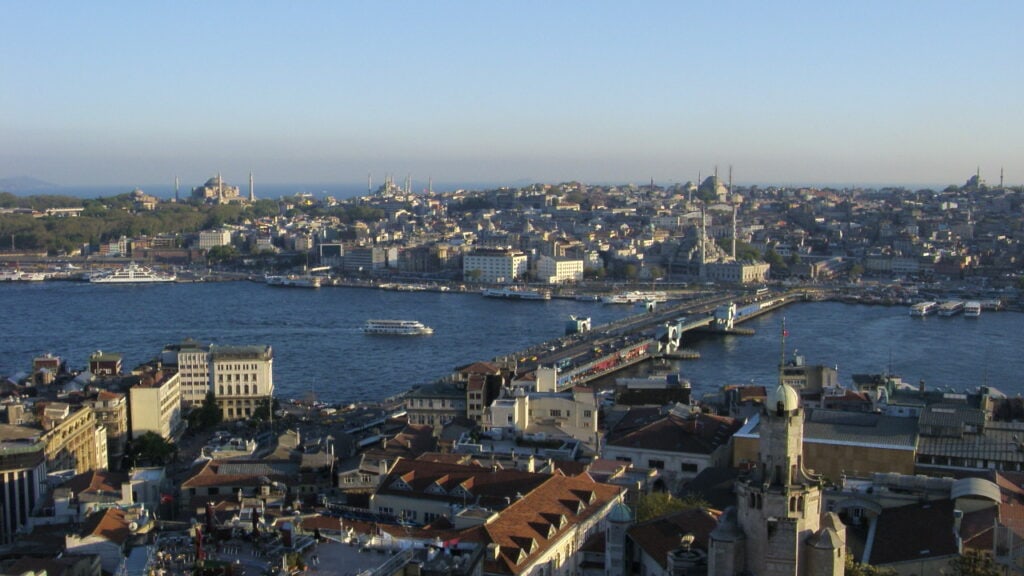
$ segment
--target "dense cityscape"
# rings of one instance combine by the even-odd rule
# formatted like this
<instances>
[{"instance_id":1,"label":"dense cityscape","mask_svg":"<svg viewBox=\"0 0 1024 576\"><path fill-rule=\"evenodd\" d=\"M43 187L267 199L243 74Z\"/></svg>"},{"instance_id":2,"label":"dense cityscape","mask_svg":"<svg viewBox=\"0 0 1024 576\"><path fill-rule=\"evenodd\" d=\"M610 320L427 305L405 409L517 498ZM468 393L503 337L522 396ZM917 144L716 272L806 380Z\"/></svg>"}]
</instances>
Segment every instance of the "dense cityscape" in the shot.
<instances>
[{"instance_id":1,"label":"dense cityscape","mask_svg":"<svg viewBox=\"0 0 1024 576\"><path fill-rule=\"evenodd\" d=\"M727 386L698 398L684 378L655 369L658 359L690 355L680 342L687 332L743 333L743 321L799 301L829 299L906 307L909 315L1014 313L1022 307L1024 189L987 182L980 172L941 190L734 186L714 168L710 176L683 184L589 185L578 182L438 192L388 178L359 197L338 199L305 193L263 199L251 174L246 188L216 177L162 199L138 189L97 199L0 194L1 280L19 282L159 283L253 281L284 289L451 290L522 301L566 298L635 306L634 313L604 326L573 317L564 337L453 368L450 375L378 401L336 405L274 393L274 342L209 343L186 339L152 352L152 360L127 367L117 350L98 351L85 360L49 354L23 359L24 372L3 375L0 436L0 553L3 574L256 574L314 572L333 574L686 574L998 574L1022 572L1024 403L987 386L956 392L907 383L891 374L857 375L851 385L840 384L836 369L786 353L784 328L776 384ZM366 337L441 338L416 318L366 320ZM613 389L594 385L628 366L651 366L650 376L618 379Z\"/></svg>"}]
</instances>

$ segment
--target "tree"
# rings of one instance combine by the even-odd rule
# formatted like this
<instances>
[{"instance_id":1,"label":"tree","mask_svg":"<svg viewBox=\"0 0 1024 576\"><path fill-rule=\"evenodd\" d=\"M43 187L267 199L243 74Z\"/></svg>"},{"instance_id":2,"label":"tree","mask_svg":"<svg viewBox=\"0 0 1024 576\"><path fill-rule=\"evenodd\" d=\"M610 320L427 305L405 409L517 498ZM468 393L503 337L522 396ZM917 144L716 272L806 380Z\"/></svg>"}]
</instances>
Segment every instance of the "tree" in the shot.
<instances>
[{"instance_id":1,"label":"tree","mask_svg":"<svg viewBox=\"0 0 1024 576\"><path fill-rule=\"evenodd\" d=\"M636 521L640 522L682 510L708 507L708 503L697 495L689 494L681 498L676 498L666 492L653 492L643 496L638 500L636 512Z\"/></svg>"},{"instance_id":2,"label":"tree","mask_svg":"<svg viewBox=\"0 0 1024 576\"><path fill-rule=\"evenodd\" d=\"M234 246L228 245L212 246L207 253L207 259L210 264L215 264L225 262L232 260L238 256L237 250Z\"/></svg>"},{"instance_id":3,"label":"tree","mask_svg":"<svg viewBox=\"0 0 1024 576\"><path fill-rule=\"evenodd\" d=\"M223 415L216 403L215 397L213 391L208 391L201 407L194 410L188 414L189 428L195 430L202 430L212 428L219 424L222 420Z\"/></svg>"},{"instance_id":4,"label":"tree","mask_svg":"<svg viewBox=\"0 0 1024 576\"><path fill-rule=\"evenodd\" d=\"M878 567L868 564L862 564L854 561L852 556L846 555L845 576L895 576L898 574L894 569Z\"/></svg>"},{"instance_id":5,"label":"tree","mask_svg":"<svg viewBox=\"0 0 1024 576\"><path fill-rule=\"evenodd\" d=\"M977 550L967 550L960 556L955 558L949 562L953 576L999 576L1002 572L997 566L991 555Z\"/></svg>"},{"instance_id":6,"label":"tree","mask_svg":"<svg viewBox=\"0 0 1024 576\"><path fill-rule=\"evenodd\" d=\"M860 278L864 273L864 266L858 263L852 266L849 272L849 276L855 280Z\"/></svg>"},{"instance_id":7,"label":"tree","mask_svg":"<svg viewBox=\"0 0 1024 576\"><path fill-rule=\"evenodd\" d=\"M165 463L176 457L177 447L154 432L147 432L132 441L128 454L133 465L156 465Z\"/></svg>"}]
</instances>

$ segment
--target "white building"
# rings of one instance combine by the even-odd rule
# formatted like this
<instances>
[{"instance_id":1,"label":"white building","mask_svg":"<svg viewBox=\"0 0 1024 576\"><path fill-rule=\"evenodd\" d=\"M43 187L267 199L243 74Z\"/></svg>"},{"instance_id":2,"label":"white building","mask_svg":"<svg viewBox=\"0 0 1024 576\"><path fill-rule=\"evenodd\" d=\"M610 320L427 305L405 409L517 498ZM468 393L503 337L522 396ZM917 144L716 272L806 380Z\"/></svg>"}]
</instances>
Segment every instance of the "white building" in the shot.
<instances>
[{"instance_id":1,"label":"white building","mask_svg":"<svg viewBox=\"0 0 1024 576\"><path fill-rule=\"evenodd\" d=\"M143 375L141 381L131 387L129 391L130 437L134 440L148 432L152 432L167 440L173 439L182 429L182 404L179 373L175 372L157 370L152 373Z\"/></svg>"},{"instance_id":2,"label":"white building","mask_svg":"<svg viewBox=\"0 0 1024 576\"><path fill-rule=\"evenodd\" d=\"M488 430L501 430L511 436L529 435L551 438L573 438L595 450L598 436L598 419L599 409L594 391L584 386L564 392L528 392L518 389L512 397L500 398L492 403L485 417Z\"/></svg>"},{"instance_id":3,"label":"white building","mask_svg":"<svg viewBox=\"0 0 1024 576\"><path fill-rule=\"evenodd\" d=\"M198 245L199 250L208 250L214 247L221 246L227 246L231 244L231 232L228 230L209 230L199 232Z\"/></svg>"},{"instance_id":4,"label":"white building","mask_svg":"<svg viewBox=\"0 0 1024 576\"><path fill-rule=\"evenodd\" d=\"M554 258L545 256L541 256L538 260L537 265L537 272L538 280L544 282L551 284L559 284L569 282L577 282L583 279L584 264L582 259L570 258Z\"/></svg>"},{"instance_id":5,"label":"white building","mask_svg":"<svg viewBox=\"0 0 1024 576\"><path fill-rule=\"evenodd\" d=\"M522 277L528 271L528 259L526 254L518 250L504 249L478 249L463 256L463 274L465 279L489 283L501 283L512 282Z\"/></svg>"},{"instance_id":6,"label":"white building","mask_svg":"<svg viewBox=\"0 0 1024 576\"><path fill-rule=\"evenodd\" d=\"M237 420L251 417L259 407L265 405L272 400L274 388L273 379L273 354L272 347L268 345L236 346L221 346L211 345L209 350L210 380L217 402L225 421Z\"/></svg>"},{"instance_id":7,"label":"white building","mask_svg":"<svg viewBox=\"0 0 1024 576\"><path fill-rule=\"evenodd\" d=\"M186 407L200 407L210 389L209 346L190 340L186 340L180 344L166 346L161 354L161 359L164 365L170 367L176 367L179 375L182 401Z\"/></svg>"}]
</instances>

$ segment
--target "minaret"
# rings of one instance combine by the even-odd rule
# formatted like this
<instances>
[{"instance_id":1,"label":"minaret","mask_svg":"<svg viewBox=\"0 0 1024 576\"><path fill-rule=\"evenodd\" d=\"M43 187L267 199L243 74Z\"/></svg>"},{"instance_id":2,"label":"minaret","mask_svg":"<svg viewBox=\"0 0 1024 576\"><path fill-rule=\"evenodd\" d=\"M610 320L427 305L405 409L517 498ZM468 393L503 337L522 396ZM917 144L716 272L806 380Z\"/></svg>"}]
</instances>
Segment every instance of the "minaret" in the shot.
<instances>
[{"instance_id":1,"label":"minaret","mask_svg":"<svg viewBox=\"0 0 1024 576\"><path fill-rule=\"evenodd\" d=\"M1002 189L1004 186L1004 171L1002 166L1000 169L1000 188Z\"/></svg>"},{"instance_id":2,"label":"minaret","mask_svg":"<svg viewBox=\"0 0 1024 576\"><path fill-rule=\"evenodd\" d=\"M223 194L223 182L222 177L219 171L217 175L218 189L218 201L223 200L224 195Z\"/></svg>"},{"instance_id":3,"label":"minaret","mask_svg":"<svg viewBox=\"0 0 1024 576\"><path fill-rule=\"evenodd\" d=\"M372 173L368 173L368 184L367 191L368 195L372 193Z\"/></svg>"},{"instance_id":4,"label":"minaret","mask_svg":"<svg viewBox=\"0 0 1024 576\"><path fill-rule=\"evenodd\" d=\"M432 177L428 177L428 194L431 195L433 194L432 185Z\"/></svg>"},{"instance_id":5,"label":"minaret","mask_svg":"<svg viewBox=\"0 0 1024 576\"><path fill-rule=\"evenodd\" d=\"M175 176L175 203L179 203L180 202L179 191L180 182L178 176Z\"/></svg>"},{"instance_id":6,"label":"minaret","mask_svg":"<svg viewBox=\"0 0 1024 576\"><path fill-rule=\"evenodd\" d=\"M249 202L251 203L255 202L254 187L254 181L253 174L250 170L249 179Z\"/></svg>"},{"instance_id":7,"label":"minaret","mask_svg":"<svg viewBox=\"0 0 1024 576\"><path fill-rule=\"evenodd\" d=\"M737 231L737 206L733 199L732 176L732 167L730 164L728 176L729 180L728 187L728 199L733 205L732 231L731 254L732 261L736 262L736 247L737 243L736 239Z\"/></svg>"}]
</instances>

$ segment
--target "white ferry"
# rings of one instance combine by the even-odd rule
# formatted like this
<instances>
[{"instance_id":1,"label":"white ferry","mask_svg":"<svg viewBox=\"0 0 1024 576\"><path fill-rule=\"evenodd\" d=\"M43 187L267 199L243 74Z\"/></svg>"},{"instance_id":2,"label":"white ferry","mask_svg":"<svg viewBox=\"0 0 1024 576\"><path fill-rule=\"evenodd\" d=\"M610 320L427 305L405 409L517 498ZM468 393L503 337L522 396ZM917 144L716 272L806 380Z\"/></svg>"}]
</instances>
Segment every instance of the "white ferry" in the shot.
<instances>
[{"instance_id":1,"label":"white ferry","mask_svg":"<svg viewBox=\"0 0 1024 576\"><path fill-rule=\"evenodd\" d=\"M981 302L977 301L969 301L964 304L964 313L965 317L974 318L981 316L982 306Z\"/></svg>"},{"instance_id":2,"label":"white ferry","mask_svg":"<svg viewBox=\"0 0 1024 576\"><path fill-rule=\"evenodd\" d=\"M511 287L505 287L501 288L490 288L482 290L481 294L485 297L510 299L529 300L550 300L551 296L550 292L543 290L537 290L523 289Z\"/></svg>"},{"instance_id":3,"label":"white ferry","mask_svg":"<svg viewBox=\"0 0 1024 576\"><path fill-rule=\"evenodd\" d=\"M88 280L92 283L150 283L173 282L178 278L173 274L165 274L157 272L147 267L137 265L136 263L132 262L128 266L111 271L92 275Z\"/></svg>"},{"instance_id":4,"label":"white ferry","mask_svg":"<svg viewBox=\"0 0 1024 576\"><path fill-rule=\"evenodd\" d=\"M265 283L270 286L310 288L319 288L321 284L321 278L314 276L300 276L296 275L278 276L273 276L269 275L265 277Z\"/></svg>"},{"instance_id":5,"label":"white ferry","mask_svg":"<svg viewBox=\"0 0 1024 576\"><path fill-rule=\"evenodd\" d=\"M0 281L41 281L46 279L47 275L42 272L28 272L17 269L2 269L0 272Z\"/></svg>"},{"instance_id":6,"label":"white ferry","mask_svg":"<svg viewBox=\"0 0 1024 576\"><path fill-rule=\"evenodd\" d=\"M938 312L939 316L949 317L963 312L964 308L964 302L959 300L952 300L950 301L942 302L939 306Z\"/></svg>"},{"instance_id":7,"label":"white ferry","mask_svg":"<svg viewBox=\"0 0 1024 576\"><path fill-rule=\"evenodd\" d=\"M434 330L418 321L408 320L367 320L363 328L364 334L377 335L396 335L400 336L421 335L432 335Z\"/></svg>"},{"instance_id":8,"label":"white ferry","mask_svg":"<svg viewBox=\"0 0 1024 576\"><path fill-rule=\"evenodd\" d=\"M910 307L909 315L913 317L924 317L933 314L938 311L938 303L934 301L927 301L915 304Z\"/></svg>"},{"instance_id":9,"label":"white ferry","mask_svg":"<svg viewBox=\"0 0 1024 576\"><path fill-rule=\"evenodd\" d=\"M627 292L602 297L601 301L605 304L632 304L644 302L651 302L662 303L668 300L666 292L658 292L629 291Z\"/></svg>"}]
</instances>

